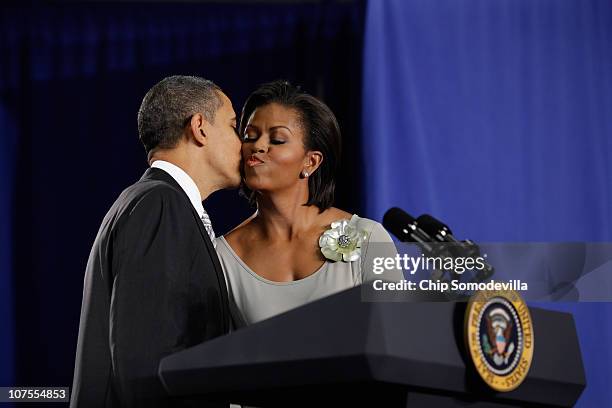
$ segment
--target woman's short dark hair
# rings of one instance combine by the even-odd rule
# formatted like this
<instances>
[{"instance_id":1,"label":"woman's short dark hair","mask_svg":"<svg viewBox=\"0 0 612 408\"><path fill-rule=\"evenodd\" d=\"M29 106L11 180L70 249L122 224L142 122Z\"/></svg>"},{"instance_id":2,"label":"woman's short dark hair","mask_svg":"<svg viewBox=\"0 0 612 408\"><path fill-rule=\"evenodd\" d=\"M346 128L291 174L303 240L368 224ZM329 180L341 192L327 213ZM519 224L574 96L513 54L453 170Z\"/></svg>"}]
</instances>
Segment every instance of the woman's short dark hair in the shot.
<instances>
[{"instance_id":1,"label":"woman's short dark hair","mask_svg":"<svg viewBox=\"0 0 612 408\"><path fill-rule=\"evenodd\" d=\"M278 80L261 85L249 96L243 107L240 119L239 132L243 137L250 117L257 108L274 103L293 109L298 113L298 118L304 134L304 146L306 150L319 151L324 155L322 162L317 170L308 179L309 193L307 206L314 205L318 207L321 212L331 207L334 201L335 183L335 175L341 155L341 132L335 116L328 106L318 99L294 86L287 81ZM243 185L242 190L252 204L255 204L255 195Z\"/></svg>"}]
</instances>

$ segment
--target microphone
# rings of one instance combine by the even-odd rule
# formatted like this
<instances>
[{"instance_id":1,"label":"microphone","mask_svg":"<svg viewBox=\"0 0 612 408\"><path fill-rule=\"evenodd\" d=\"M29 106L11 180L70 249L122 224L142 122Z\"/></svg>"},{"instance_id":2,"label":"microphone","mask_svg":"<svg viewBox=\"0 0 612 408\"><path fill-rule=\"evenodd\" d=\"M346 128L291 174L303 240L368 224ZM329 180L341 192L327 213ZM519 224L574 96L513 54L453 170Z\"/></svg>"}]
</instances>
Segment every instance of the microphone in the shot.
<instances>
[{"instance_id":1,"label":"microphone","mask_svg":"<svg viewBox=\"0 0 612 408\"><path fill-rule=\"evenodd\" d=\"M396 207L393 207L384 214L383 221L383 226L397 237L402 242L417 242L426 253L433 253L433 248L429 243L434 242L431 236L418 227L416 219L401 209Z\"/></svg>"},{"instance_id":2,"label":"microphone","mask_svg":"<svg viewBox=\"0 0 612 408\"><path fill-rule=\"evenodd\" d=\"M431 237L429 233L420 228L416 219L400 208L394 207L386 212L383 218L383 226L392 233L402 242L414 242L419 246L424 255L434 257L452 257L453 255L444 244L437 243L435 239ZM444 280L445 270L431 270L431 278L435 280Z\"/></svg>"},{"instance_id":3,"label":"microphone","mask_svg":"<svg viewBox=\"0 0 612 408\"><path fill-rule=\"evenodd\" d=\"M417 224L429 235L435 238L435 241L445 243L454 244L450 247L456 250L452 252L461 252L457 255L475 256L479 256L479 248L475 243L469 240L460 241L455 238L451 230L448 226L432 216L428 214L423 214L416 219Z\"/></svg>"},{"instance_id":4,"label":"microphone","mask_svg":"<svg viewBox=\"0 0 612 408\"><path fill-rule=\"evenodd\" d=\"M438 242L451 244L449 249L457 257L463 256L474 258L480 256L480 249L476 243L468 239L462 241L458 240L454 237L450 228L439 220L428 214L423 214L416 219L417 224L429 235L435 238ZM488 278L493 274L494 270L492 266L485 262L485 267L483 271L477 275L477 279L481 281Z\"/></svg>"},{"instance_id":5,"label":"microphone","mask_svg":"<svg viewBox=\"0 0 612 408\"><path fill-rule=\"evenodd\" d=\"M423 214L416 219L417 223L424 231L430 231L427 233L436 238L436 240L442 242L446 242L448 238L451 242L457 242L457 240L453 237L451 229L445 224L428 214Z\"/></svg>"}]
</instances>

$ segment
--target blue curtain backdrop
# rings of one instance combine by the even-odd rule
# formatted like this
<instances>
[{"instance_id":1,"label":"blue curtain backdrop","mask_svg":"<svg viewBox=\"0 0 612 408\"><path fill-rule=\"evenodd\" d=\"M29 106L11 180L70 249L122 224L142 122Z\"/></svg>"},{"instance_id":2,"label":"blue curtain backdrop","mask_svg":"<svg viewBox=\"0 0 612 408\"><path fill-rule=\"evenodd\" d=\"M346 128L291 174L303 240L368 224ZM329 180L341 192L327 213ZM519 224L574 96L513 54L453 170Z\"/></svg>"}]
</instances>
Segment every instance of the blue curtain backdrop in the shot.
<instances>
[{"instance_id":1,"label":"blue curtain backdrop","mask_svg":"<svg viewBox=\"0 0 612 408\"><path fill-rule=\"evenodd\" d=\"M612 2L605 0L464 0L368 1L363 56L362 159L365 169L365 208L368 215L379 220L390 206L400 206L412 214L430 213L448 223L458 236L483 242L528 241L612 241ZM547 307L574 312L589 382L578 406L612 406L612 352L604 345L612 342L612 305L608 303L576 304L548 304Z\"/></svg>"}]
</instances>

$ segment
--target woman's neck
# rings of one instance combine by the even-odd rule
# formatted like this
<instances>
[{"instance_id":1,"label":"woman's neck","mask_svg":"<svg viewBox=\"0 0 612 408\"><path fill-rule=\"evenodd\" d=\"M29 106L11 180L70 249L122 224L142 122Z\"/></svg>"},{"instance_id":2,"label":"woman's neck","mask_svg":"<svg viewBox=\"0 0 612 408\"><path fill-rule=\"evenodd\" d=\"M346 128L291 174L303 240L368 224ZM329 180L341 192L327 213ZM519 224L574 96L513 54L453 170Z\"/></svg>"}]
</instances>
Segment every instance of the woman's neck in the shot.
<instances>
[{"instance_id":1,"label":"woman's neck","mask_svg":"<svg viewBox=\"0 0 612 408\"><path fill-rule=\"evenodd\" d=\"M265 238L272 240L292 240L312 228L319 213L318 207L314 206L304 206L308 199L308 194L298 191L285 192L261 195L257 198L258 210L255 219L259 226Z\"/></svg>"}]
</instances>

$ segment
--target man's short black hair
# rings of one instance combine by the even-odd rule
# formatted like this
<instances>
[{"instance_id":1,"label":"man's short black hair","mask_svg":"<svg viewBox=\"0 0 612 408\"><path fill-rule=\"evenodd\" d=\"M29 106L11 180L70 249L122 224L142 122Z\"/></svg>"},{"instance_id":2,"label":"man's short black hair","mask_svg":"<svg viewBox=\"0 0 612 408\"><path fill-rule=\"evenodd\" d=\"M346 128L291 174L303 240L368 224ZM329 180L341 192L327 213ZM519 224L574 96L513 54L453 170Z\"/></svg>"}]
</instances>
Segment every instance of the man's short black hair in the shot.
<instances>
[{"instance_id":1,"label":"man's short black hair","mask_svg":"<svg viewBox=\"0 0 612 408\"><path fill-rule=\"evenodd\" d=\"M220 88L210 80L194 76L175 75L165 78L153 86L144 97L138 112L138 125L139 137L145 148L147 154L158 148L166 149L175 147L179 141L185 128L194 114L201 113L208 122L214 123L216 111L221 107L222 101L219 94Z\"/></svg>"},{"instance_id":2,"label":"man's short black hair","mask_svg":"<svg viewBox=\"0 0 612 408\"><path fill-rule=\"evenodd\" d=\"M333 113L325 103L283 80L278 80L261 85L249 96L242 110L239 129L240 136L244 137L246 126L251 115L259 107L274 103L293 109L297 112L304 135L304 146L306 150L320 151L324 157L318 169L308 178L309 196L306 205L316 205L321 212L333 206L335 187L335 175L341 152L341 132L337 121ZM254 195L243 186L243 192L254 205Z\"/></svg>"}]
</instances>

